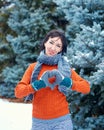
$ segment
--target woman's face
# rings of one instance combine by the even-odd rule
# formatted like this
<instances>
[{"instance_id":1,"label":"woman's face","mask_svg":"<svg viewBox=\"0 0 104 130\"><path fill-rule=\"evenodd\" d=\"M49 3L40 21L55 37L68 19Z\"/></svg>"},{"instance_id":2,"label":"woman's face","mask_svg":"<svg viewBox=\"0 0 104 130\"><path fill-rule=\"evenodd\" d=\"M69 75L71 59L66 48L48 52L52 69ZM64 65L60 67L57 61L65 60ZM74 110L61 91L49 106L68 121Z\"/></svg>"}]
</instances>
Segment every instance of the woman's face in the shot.
<instances>
[{"instance_id":1,"label":"woman's face","mask_svg":"<svg viewBox=\"0 0 104 130\"><path fill-rule=\"evenodd\" d=\"M44 43L45 49L45 54L48 56L53 56L57 54L62 51L62 42L60 38L58 37L51 38L51 36L45 44Z\"/></svg>"}]
</instances>

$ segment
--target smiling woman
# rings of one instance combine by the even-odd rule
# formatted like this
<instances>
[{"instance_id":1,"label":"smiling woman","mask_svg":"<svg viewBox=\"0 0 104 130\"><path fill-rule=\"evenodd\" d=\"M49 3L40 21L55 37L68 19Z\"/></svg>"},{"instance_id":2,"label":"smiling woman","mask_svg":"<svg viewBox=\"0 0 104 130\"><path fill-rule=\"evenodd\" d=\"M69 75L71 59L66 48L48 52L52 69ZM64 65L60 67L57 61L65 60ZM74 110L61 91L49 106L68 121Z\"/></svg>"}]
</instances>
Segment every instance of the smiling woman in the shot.
<instances>
[{"instance_id":1,"label":"smiling woman","mask_svg":"<svg viewBox=\"0 0 104 130\"><path fill-rule=\"evenodd\" d=\"M66 99L68 92L73 90L81 93L86 94L90 92L90 86L88 82L77 74L70 66L66 59L64 55L67 51L67 41L65 36L64 33L58 30L52 30L47 34L42 43L42 49L37 59L37 62L30 64L26 71L25 72L22 79L21 80L17 85L15 89L15 96L19 98L26 97L27 100L31 98L32 95L32 106L33 107L32 112L32 126L31 130L60 130L72 130L73 128L72 122L71 120L71 116L68 103Z\"/></svg>"}]
</instances>

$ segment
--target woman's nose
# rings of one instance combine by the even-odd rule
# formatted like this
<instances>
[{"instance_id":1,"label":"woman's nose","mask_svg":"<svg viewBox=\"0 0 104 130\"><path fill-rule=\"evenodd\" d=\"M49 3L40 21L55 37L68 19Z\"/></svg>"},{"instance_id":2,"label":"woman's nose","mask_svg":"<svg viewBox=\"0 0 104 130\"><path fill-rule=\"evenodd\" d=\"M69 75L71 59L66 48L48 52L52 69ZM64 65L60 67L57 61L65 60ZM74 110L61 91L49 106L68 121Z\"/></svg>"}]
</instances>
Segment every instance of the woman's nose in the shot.
<instances>
[{"instance_id":1,"label":"woman's nose","mask_svg":"<svg viewBox=\"0 0 104 130\"><path fill-rule=\"evenodd\" d=\"M56 49L55 45L52 45L51 49L54 50Z\"/></svg>"}]
</instances>

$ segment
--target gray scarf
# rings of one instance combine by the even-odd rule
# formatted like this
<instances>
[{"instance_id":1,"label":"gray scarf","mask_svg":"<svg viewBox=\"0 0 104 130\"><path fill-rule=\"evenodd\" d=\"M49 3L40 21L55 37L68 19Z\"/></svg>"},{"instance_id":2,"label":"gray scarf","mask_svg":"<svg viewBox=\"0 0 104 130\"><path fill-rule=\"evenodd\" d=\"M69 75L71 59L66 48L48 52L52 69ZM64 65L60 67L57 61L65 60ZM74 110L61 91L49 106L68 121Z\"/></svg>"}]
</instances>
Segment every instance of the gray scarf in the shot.
<instances>
[{"instance_id":1,"label":"gray scarf","mask_svg":"<svg viewBox=\"0 0 104 130\"><path fill-rule=\"evenodd\" d=\"M31 79L31 83L35 81L37 78L42 66L42 64L51 65L58 65L58 71L62 73L61 74L65 77L69 77L71 74L70 67L68 63L65 59L63 55L62 57L61 53L58 54L53 56L49 56L45 55L44 51L41 51L41 52L38 58L37 59L37 63L32 74ZM33 94L28 95L25 99L25 101L30 100L32 100L33 96Z\"/></svg>"}]
</instances>

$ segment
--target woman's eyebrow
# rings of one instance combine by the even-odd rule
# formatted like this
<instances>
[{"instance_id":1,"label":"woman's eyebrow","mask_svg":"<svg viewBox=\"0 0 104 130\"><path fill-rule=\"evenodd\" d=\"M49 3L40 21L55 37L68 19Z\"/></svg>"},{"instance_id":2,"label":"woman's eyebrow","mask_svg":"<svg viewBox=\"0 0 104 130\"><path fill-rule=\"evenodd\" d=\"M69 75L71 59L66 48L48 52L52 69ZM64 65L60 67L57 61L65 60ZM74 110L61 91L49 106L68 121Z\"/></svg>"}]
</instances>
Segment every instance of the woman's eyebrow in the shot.
<instances>
[{"instance_id":1,"label":"woman's eyebrow","mask_svg":"<svg viewBox=\"0 0 104 130\"><path fill-rule=\"evenodd\" d=\"M54 43L60 39L59 37L55 40L49 39Z\"/></svg>"},{"instance_id":2,"label":"woman's eyebrow","mask_svg":"<svg viewBox=\"0 0 104 130\"><path fill-rule=\"evenodd\" d=\"M50 42L55 43L55 41L51 40L50 41Z\"/></svg>"}]
</instances>

